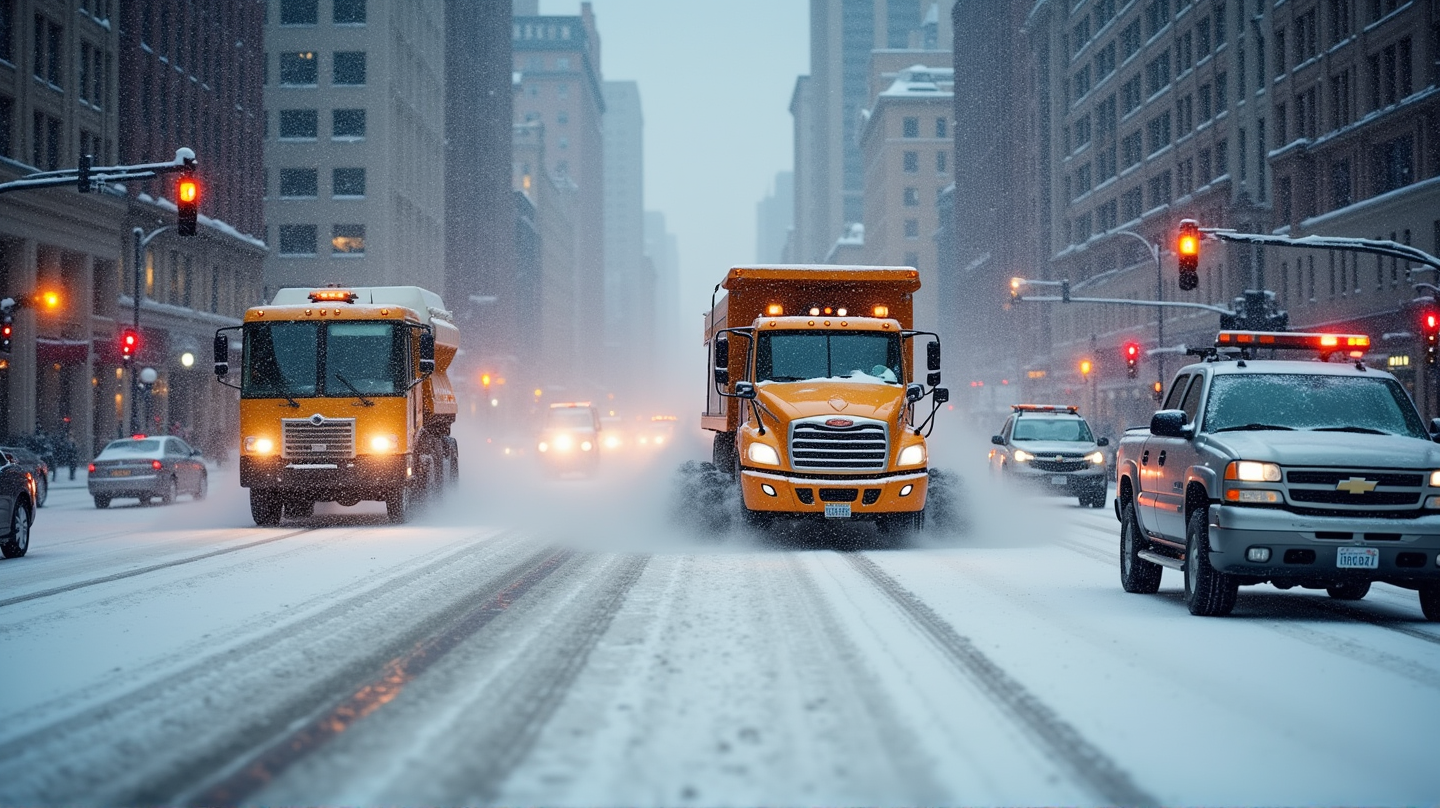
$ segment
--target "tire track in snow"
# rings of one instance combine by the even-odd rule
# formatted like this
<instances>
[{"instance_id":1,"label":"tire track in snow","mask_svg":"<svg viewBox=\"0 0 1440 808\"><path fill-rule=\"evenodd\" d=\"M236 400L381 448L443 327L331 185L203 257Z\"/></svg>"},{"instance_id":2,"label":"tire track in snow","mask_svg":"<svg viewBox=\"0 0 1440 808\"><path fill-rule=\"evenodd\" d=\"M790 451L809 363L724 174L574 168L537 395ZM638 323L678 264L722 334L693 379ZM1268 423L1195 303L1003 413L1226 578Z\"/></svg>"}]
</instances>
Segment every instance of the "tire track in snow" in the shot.
<instances>
[{"instance_id":1,"label":"tire track in snow","mask_svg":"<svg viewBox=\"0 0 1440 808\"><path fill-rule=\"evenodd\" d=\"M320 528L306 528L246 543L223 548L199 554L74 583L33 592L0 600L0 608L24 602L30 601L142 575L161 570L183 565L264 545L312 532Z\"/></svg>"},{"instance_id":2,"label":"tire track in snow","mask_svg":"<svg viewBox=\"0 0 1440 808\"><path fill-rule=\"evenodd\" d=\"M921 600L861 553L846 557L854 567L904 613L962 671L1036 741L1039 747L1106 803L1126 806L1157 806L1161 800L1139 788L1118 765L1039 699Z\"/></svg>"}]
</instances>

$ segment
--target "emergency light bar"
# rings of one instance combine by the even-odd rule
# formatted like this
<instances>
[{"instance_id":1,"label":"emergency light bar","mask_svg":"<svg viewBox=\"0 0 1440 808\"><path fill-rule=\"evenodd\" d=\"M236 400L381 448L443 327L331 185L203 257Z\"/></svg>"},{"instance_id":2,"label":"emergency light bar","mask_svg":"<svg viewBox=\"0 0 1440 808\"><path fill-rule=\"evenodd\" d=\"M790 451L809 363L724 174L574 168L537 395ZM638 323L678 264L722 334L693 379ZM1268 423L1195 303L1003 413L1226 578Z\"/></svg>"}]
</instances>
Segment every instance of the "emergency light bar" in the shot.
<instances>
[{"instance_id":1,"label":"emergency light bar","mask_svg":"<svg viewBox=\"0 0 1440 808\"><path fill-rule=\"evenodd\" d=\"M1030 412L1065 412L1071 414L1078 414L1078 405L1052 405L1030 404L1013 404L1011 410L1017 413Z\"/></svg>"},{"instance_id":2,"label":"emergency light bar","mask_svg":"<svg viewBox=\"0 0 1440 808\"><path fill-rule=\"evenodd\" d=\"M336 302L353 303L358 297L357 293L348 290L328 289L310 291L308 298L313 302Z\"/></svg>"},{"instance_id":3,"label":"emergency light bar","mask_svg":"<svg viewBox=\"0 0 1440 808\"><path fill-rule=\"evenodd\" d=\"M1371 346L1371 339L1368 335L1351 334L1240 331L1222 331L1217 334L1215 346L1219 348L1240 347L1254 347L1284 349L1311 350L1324 353L1341 350L1361 352Z\"/></svg>"},{"instance_id":4,"label":"emergency light bar","mask_svg":"<svg viewBox=\"0 0 1440 808\"><path fill-rule=\"evenodd\" d=\"M580 408L593 406L591 402L586 401L584 402L574 402L554 403L550 405L550 409L565 408Z\"/></svg>"}]
</instances>

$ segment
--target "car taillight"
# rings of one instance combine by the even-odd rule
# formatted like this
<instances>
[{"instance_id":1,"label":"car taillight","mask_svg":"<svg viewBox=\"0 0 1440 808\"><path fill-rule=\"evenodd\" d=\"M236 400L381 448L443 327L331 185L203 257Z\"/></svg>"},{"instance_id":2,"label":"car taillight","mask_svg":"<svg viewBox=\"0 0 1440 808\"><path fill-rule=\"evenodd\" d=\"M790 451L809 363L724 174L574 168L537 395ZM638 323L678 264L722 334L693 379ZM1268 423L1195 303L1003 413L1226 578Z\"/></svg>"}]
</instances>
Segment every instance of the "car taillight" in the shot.
<instances>
[{"instance_id":1,"label":"car taillight","mask_svg":"<svg viewBox=\"0 0 1440 808\"><path fill-rule=\"evenodd\" d=\"M151 465L153 469L158 470L162 469L163 465L161 461L156 460L152 460Z\"/></svg>"},{"instance_id":2,"label":"car taillight","mask_svg":"<svg viewBox=\"0 0 1440 808\"><path fill-rule=\"evenodd\" d=\"M96 467L94 463L90 463L88 466L88 472L93 473L96 469Z\"/></svg>"}]
</instances>

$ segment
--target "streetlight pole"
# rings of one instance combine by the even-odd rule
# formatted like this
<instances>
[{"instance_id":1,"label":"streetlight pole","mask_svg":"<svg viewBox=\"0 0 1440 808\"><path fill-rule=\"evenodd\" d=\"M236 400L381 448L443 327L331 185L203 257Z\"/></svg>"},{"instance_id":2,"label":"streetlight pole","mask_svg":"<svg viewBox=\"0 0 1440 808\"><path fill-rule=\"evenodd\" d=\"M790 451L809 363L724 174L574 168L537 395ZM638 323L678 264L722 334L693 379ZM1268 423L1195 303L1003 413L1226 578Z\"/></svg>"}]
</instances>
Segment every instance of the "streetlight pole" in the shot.
<instances>
[{"instance_id":1,"label":"streetlight pole","mask_svg":"<svg viewBox=\"0 0 1440 808\"><path fill-rule=\"evenodd\" d=\"M1136 232L1125 230L1115 231L1114 235L1121 235L1133 238L1141 242L1146 248L1155 264L1157 279L1157 302L1164 302L1163 291L1164 287L1160 245L1151 242ZM1161 347L1165 346L1164 325L1164 306L1157 306L1157 345ZM1163 389L1165 381L1164 353L1157 355L1157 378Z\"/></svg>"},{"instance_id":2,"label":"streetlight pole","mask_svg":"<svg viewBox=\"0 0 1440 808\"><path fill-rule=\"evenodd\" d=\"M132 327L138 335L142 295L142 264L145 250L157 235L176 228L174 225L164 225L147 234L141 226L131 229L134 242L133 267L133 300ZM139 408L140 382L138 372L132 368L130 373L131 379L131 408L130 419L132 427L131 434L140 433ZM132 357L132 362L139 362L139 357Z\"/></svg>"}]
</instances>

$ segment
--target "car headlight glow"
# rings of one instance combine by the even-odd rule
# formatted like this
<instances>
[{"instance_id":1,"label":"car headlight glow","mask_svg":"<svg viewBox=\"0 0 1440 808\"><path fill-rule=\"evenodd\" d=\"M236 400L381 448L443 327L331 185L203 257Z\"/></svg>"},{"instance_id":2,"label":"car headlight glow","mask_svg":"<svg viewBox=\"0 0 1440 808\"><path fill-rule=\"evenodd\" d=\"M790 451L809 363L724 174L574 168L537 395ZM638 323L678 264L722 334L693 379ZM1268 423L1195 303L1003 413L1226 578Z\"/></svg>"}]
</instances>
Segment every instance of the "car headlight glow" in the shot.
<instances>
[{"instance_id":1,"label":"car headlight glow","mask_svg":"<svg viewBox=\"0 0 1440 808\"><path fill-rule=\"evenodd\" d=\"M1027 462L1033 459L1035 455L1020 449L1015 449L1012 455L1013 460L1017 462Z\"/></svg>"},{"instance_id":2,"label":"car headlight glow","mask_svg":"<svg viewBox=\"0 0 1440 808\"><path fill-rule=\"evenodd\" d=\"M372 451L379 452L389 452L398 450L399 444L399 440L397 435L376 435L371 438L370 444Z\"/></svg>"},{"instance_id":3,"label":"car headlight glow","mask_svg":"<svg viewBox=\"0 0 1440 808\"><path fill-rule=\"evenodd\" d=\"M573 448L573 439L568 435L561 434L554 439L554 448L558 451L563 452L567 452Z\"/></svg>"},{"instance_id":4,"label":"car headlight glow","mask_svg":"<svg viewBox=\"0 0 1440 808\"><path fill-rule=\"evenodd\" d=\"M925 446L922 444L915 444L906 447L901 451L897 463L901 466L920 465L925 463L926 459Z\"/></svg>"},{"instance_id":5,"label":"car headlight glow","mask_svg":"<svg viewBox=\"0 0 1440 808\"><path fill-rule=\"evenodd\" d=\"M1440 470L1430 472L1429 485L1432 487L1440 487Z\"/></svg>"},{"instance_id":6,"label":"car headlight glow","mask_svg":"<svg viewBox=\"0 0 1440 808\"><path fill-rule=\"evenodd\" d=\"M620 444L620 439L612 435L606 438L604 442L604 447L612 449L617 448Z\"/></svg>"},{"instance_id":7,"label":"car headlight glow","mask_svg":"<svg viewBox=\"0 0 1440 808\"><path fill-rule=\"evenodd\" d=\"M1225 477L1229 480L1237 480L1243 482L1277 482L1281 480L1281 470L1277 464L1252 461L1234 461L1227 466Z\"/></svg>"},{"instance_id":8,"label":"car headlight glow","mask_svg":"<svg viewBox=\"0 0 1440 808\"><path fill-rule=\"evenodd\" d=\"M537 445L538 451L543 453L548 452L549 448L550 448L548 442L542 441ZM506 449L507 453L510 450Z\"/></svg>"},{"instance_id":9,"label":"car headlight glow","mask_svg":"<svg viewBox=\"0 0 1440 808\"><path fill-rule=\"evenodd\" d=\"M753 442L748 446L746 454L749 461L757 464L775 466L780 466L780 460L777 450L770 445L758 442Z\"/></svg>"},{"instance_id":10,"label":"car headlight glow","mask_svg":"<svg viewBox=\"0 0 1440 808\"><path fill-rule=\"evenodd\" d=\"M589 441L583 441L580 445L581 450L587 452L592 450L593 444Z\"/></svg>"},{"instance_id":11,"label":"car headlight glow","mask_svg":"<svg viewBox=\"0 0 1440 808\"><path fill-rule=\"evenodd\" d=\"M272 440L265 437L247 436L244 441L244 448L246 452L257 454L270 454L274 449L274 444Z\"/></svg>"},{"instance_id":12,"label":"car headlight glow","mask_svg":"<svg viewBox=\"0 0 1440 808\"><path fill-rule=\"evenodd\" d=\"M1103 465L1105 462L1105 458L1104 453L1098 450L1087 455L1084 458L1094 465Z\"/></svg>"}]
</instances>

